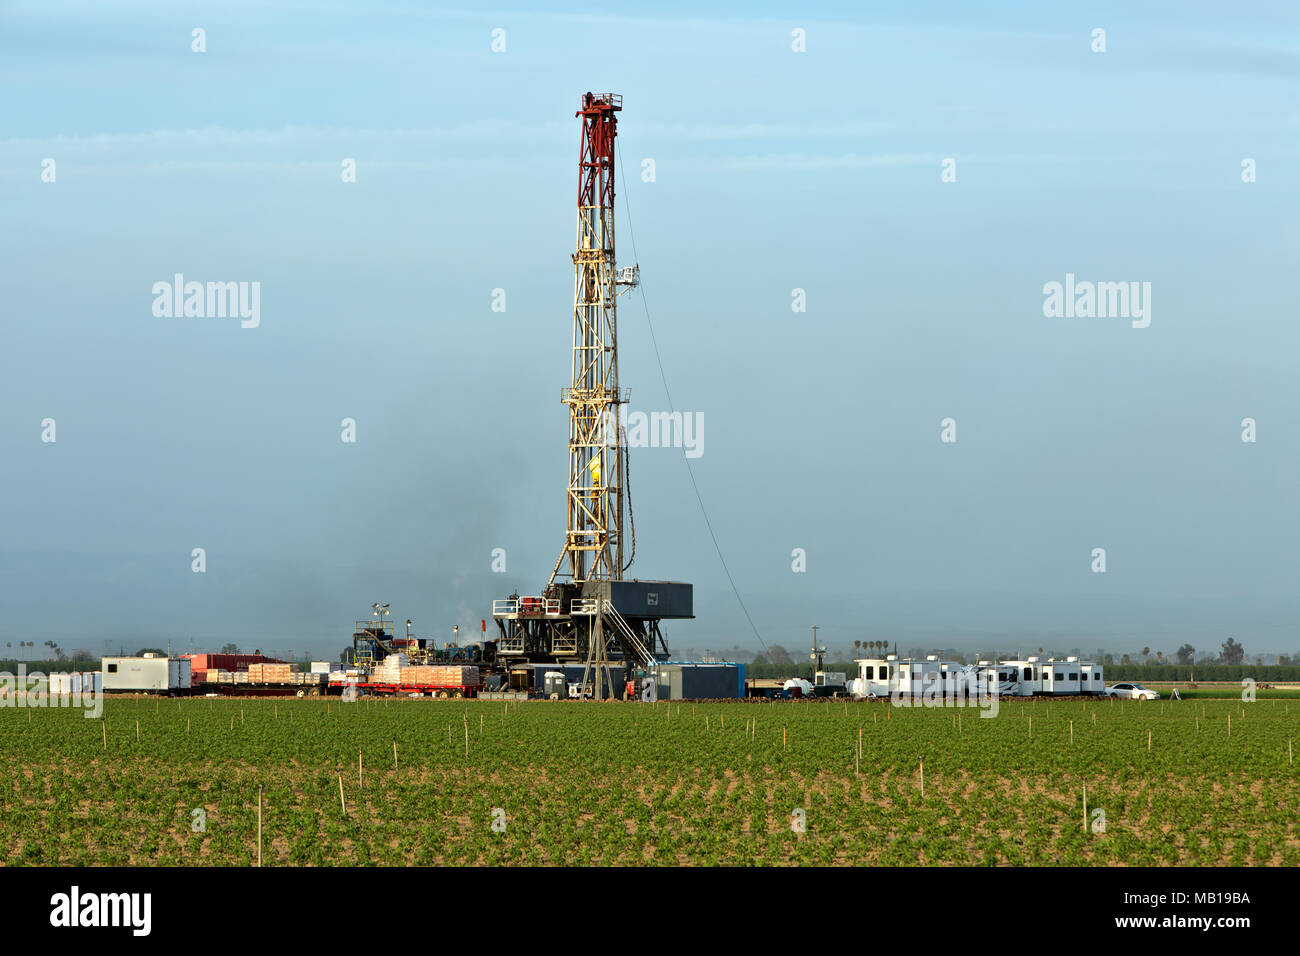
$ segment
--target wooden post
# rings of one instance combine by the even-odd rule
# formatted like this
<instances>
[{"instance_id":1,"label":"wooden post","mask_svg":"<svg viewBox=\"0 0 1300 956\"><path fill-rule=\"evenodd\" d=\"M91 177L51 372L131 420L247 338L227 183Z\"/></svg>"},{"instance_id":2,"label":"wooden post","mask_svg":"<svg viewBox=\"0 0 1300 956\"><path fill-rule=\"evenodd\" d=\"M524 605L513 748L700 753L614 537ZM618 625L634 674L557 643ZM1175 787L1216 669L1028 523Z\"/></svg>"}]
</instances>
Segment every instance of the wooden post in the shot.
<instances>
[{"instance_id":1,"label":"wooden post","mask_svg":"<svg viewBox=\"0 0 1300 956\"><path fill-rule=\"evenodd\" d=\"M340 798L342 810L343 813L346 817L346 805L344 796L344 792L341 773L338 778L339 782Z\"/></svg>"},{"instance_id":2,"label":"wooden post","mask_svg":"<svg viewBox=\"0 0 1300 956\"><path fill-rule=\"evenodd\" d=\"M258 853L258 867L262 867L262 792L263 788L259 784L258 805L258 841L257 845Z\"/></svg>"},{"instance_id":3,"label":"wooden post","mask_svg":"<svg viewBox=\"0 0 1300 956\"><path fill-rule=\"evenodd\" d=\"M787 736L788 728L783 727L783 748L788 749Z\"/></svg>"},{"instance_id":4,"label":"wooden post","mask_svg":"<svg viewBox=\"0 0 1300 956\"><path fill-rule=\"evenodd\" d=\"M1149 728L1148 735L1148 752L1151 752L1152 746L1152 732Z\"/></svg>"},{"instance_id":5,"label":"wooden post","mask_svg":"<svg viewBox=\"0 0 1300 956\"><path fill-rule=\"evenodd\" d=\"M1288 764L1293 766L1293 757L1292 742L1292 738L1288 738Z\"/></svg>"},{"instance_id":6,"label":"wooden post","mask_svg":"<svg viewBox=\"0 0 1300 956\"><path fill-rule=\"evenodd\" d=\"M140 733L139 720L137 716L136 724L137 738L138 742L140 738Z\"/></svg>"},{"instance_id":7,"label":"wooden post","mask_svg":"<svg viewBox=\"0 0 1300 956\"><path fill-rule=\"evenodd\" d=\"M464 733L465 755L467 759L469 755L468 738L468 724L466 719L464 726Z\"/></svg>"},{"instance_id":8,"label":"wooden post","mask_svg":"<svg viewBox=\"0 0 1300 956\"><path fill-rule=\"evenodd\" d=\"M1069 722L1070 742L1073 746L1073 723L1072 718Z\"/></svg>"},{"instance_id":9,"label":"wooden post","mask_svg":"<svg viewBox=\"0 0 1300 956\"><path fill-rule=\"evenodd\" d=\"M191 722L191 718L187 717L187 734L189 733L191 728L190 724Z\"/></svg>"},{"instance_id":10,"label":"wooden post","mask_svg":"<svg viewBox=\"0 0 1300 956\"><path fill-rule=\"evenodd\" d=\"M363 788L363 775L362 752L359 748L358 763L358 774L359 788Z\"/></svg>"},{"instance_id":11,"label":"wooden post","mask_svg":"<svg viewBox=\"0 0 1300 956\"><path fill-rule=\"evenodd\" d=\"M1088 831L1088 819L1087 806L1086 783L1083 786L1083 828L1085 835Z\"/></svg>"},{"instance_id":12,"label":"wooden post","mask_svg":"<svg viewBox=\"0 0 1300 956\"><path fill-rule=\"evenodd\" d=\"M1032 737L1032 714L1028 718L1028 726L1029 736Z\"/></svg>"},{"instance_id":13,"label":"wooden post","mask_svg":"<svg viewBox=\"0 0 1300 956\"><path fill-rule=\"evenodd\" d=\"M1230 713L1227 717L1228 729L1227 733L1229 738L1231 734L1231 717Z\"/></svg>"},{"instance_id":14,"label":"wooden post","mask_svg":"<svg viewBox=\"0 0 1300 956\"><path fill-rule=\"evenodd\" d=\"M398 766L397 747L395 739L393 741L394 767L395 771L398 770Z\"/></svg>"},{"instance_id":15,"label":"wooden post","mask_svg":"<svg viewBox=\"0 0 1300 956\"><path fill-rule=\"evenodd\" d=\"M103 735L103 749L107 750L106 749L107 745L106 732L106 721L102 719L101 724Z\"/></svg>"},{"instance_id":16,"label":"wooden post","mask_svg":"<svg viewBox=\"0 0 1300 956\"><path fill-rule=\"evenodd\" d=\"M924 797L924 772L923 759L920 762L920 789L922 800Z\"/></svg>"}]
</instances>

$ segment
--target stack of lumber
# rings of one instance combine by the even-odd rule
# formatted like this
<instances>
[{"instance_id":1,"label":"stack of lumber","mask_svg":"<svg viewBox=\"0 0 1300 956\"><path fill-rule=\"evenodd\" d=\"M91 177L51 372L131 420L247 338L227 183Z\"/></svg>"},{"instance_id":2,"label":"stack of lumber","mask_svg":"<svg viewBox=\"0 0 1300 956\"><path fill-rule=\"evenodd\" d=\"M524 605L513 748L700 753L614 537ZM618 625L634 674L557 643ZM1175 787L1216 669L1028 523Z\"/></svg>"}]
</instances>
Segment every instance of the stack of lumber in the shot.
<instances>
[{"instance_id":1,"label":"stack of lumber","mask_svg":"<svg viewBox=\"0 0 1300 956\"><path fill-rule=\"evenodd\" d=\"M401 683L405 685L429 685L435 683L434 673L437 668L425 665L411 666L401 668Z\"/></svg>"},{"instance_id":2,"label":"stack of lumber","mask_svg":"<svg viewBox=\"0 0 1300 956\"><path fill-rule=\"evenodd\" d=\"M479 684L479 672L477 666L457 665L433 665L426 668L430 673L429 683L441 686L472 686Z\"/></svg>"},{"instance_id":3,"label":"stack of lumber","mask_svg":"<svg viewBox=\"0 0 1300 956\"><path fill-rule=\"evenodd\" d=\"M248 680L252 683L289 683L294 665L286 663L261 663L259 664L250 664L248 670Z\"/></svg>"}]
</instances>

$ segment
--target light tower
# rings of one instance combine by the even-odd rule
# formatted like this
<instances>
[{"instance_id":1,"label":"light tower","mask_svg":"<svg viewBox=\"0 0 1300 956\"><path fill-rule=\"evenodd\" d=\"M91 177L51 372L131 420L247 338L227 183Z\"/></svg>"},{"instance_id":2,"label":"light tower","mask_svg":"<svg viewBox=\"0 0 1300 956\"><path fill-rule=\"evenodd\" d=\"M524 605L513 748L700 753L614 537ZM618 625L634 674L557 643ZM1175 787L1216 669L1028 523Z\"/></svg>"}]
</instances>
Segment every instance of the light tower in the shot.
<instances>
[{"instance_id":1,"label":"light tower","mask_svg":"<svg viewBox=\"0 0 1300 956\"><path fill-rule=\"evenodd\" d=\"M619 386L616 307L618 284L635 284L631 275L621 282L616 268L614 215L616 114L623 108L621 95L585 93L576 116L582 119L579 165L576 249L572 257L575 271L571 385L562 390L562 400L569 408L569 473L566 493L567 529L564 546L548 581L548 588L559 575L580 586L589 580L621 580L624 571L625 445L619 432L619 408L628 398Z\"/></svg>"}]
</instances>

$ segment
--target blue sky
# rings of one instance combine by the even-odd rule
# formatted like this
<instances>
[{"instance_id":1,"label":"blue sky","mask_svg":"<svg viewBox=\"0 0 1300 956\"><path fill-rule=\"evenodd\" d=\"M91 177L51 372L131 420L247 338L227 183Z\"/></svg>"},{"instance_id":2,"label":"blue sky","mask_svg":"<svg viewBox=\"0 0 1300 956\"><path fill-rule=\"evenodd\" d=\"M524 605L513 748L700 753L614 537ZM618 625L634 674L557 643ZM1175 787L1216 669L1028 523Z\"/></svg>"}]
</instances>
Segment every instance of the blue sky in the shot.
<instances>
[{"instance_id":1,"label":"blue sky","mask_svg":"<svg viewBox=\"0 0 1300 956\"><path fill-rule=\"evenodd\" d=\"M429 4L0 3L0 176L3 324L0 328L0 641L31 635L93 650L137 639L336 651L372 600L387 600L423 634L477 626L495 596L540 589L562 544L568 359L578 96L587 89L622 93L619 262L640 262L644 286L621 299L621 371L635 410L667 408L645 316L648 307L676 407L704 415L707 445L693 468L728 565L765 642L800 647L813 623L834 648L865 638L954 646L1216 647L1231 633L1249 652L1296 652L1299 431L1294 280L1300 243L1300 50L1294 6L962 4L660 4L613 16L604 5L554 3L486 11ZM694 581L698 619L668 631L677 647L758 646L720 567L678 450L634 449L631 472L638 535L636 575ZM261 282L262 324L153 316L151 286L179 272L192 279ZM1065 278L1152 283L1152 322L1044 318L1042 286ZM339 441L342 418L357 419L357 444ZM507 549L507 574L489 570L494 547ZM207 573L190 572L193 547L206 548ZM791 572L791 549L806 549L807 573ZM957 420L957 443L939 441L945 417ZM1093 548L1107 549L1106 574L1091 572ZM1244 417L1258 421L1258 441L1240 441ZM357 182L340 181L342 159L356 159ZM40 441L44 418L57 420L57 443ZM205 29L207 52L191 53L192 28ZM491 312L492 289L507 290L507 311ZM807 312L791 312L792 289L806 290ZM42 159L56 160L56 182L41 182ZM1242 159L1256 160L1257 182L1242 182ZM793 29L806 31L806 53L791 51Z\"/></svg>"}]
</instances>

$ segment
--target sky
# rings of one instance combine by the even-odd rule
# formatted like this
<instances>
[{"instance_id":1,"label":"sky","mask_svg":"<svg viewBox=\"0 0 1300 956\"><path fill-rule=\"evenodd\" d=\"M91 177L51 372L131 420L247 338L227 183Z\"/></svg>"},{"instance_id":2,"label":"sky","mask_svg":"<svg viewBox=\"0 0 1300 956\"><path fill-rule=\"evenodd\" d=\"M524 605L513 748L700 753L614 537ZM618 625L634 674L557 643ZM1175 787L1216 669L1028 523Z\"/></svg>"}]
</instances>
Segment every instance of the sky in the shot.
<instances>
[{"instance_id":1,"label":"sky","mask_svg":"<svg viewBox=\"0 0 1300 956\"><path fill-rule=\"evenodd\" d=\"M0 3L0 463L0 646L28 639L97 651L149 644L337 654L375 600L438 641L477 630L497 597L540 592L563 544L569 360L579 95L619 92L618 264L639 264L643 285L620 298L620 369L636 412L679 410L703 422L702 454L688 462L681 447L631 449L637 577L693 582L696 619L665 627L670 647L806 647L813 624L833 651L878 638L910 646L1215 650L1231 634L1253 654L1300 651L1296 262L1300 247L1300 12L1291 4L671 3L611 12L609 4L552 2L487 10L422 3ZM259 282L259 320L155 315L155 283ZM1069 282L1138 282L1147 318L1045 315L1046 285Z\"/></svg>"}]
</instances>

